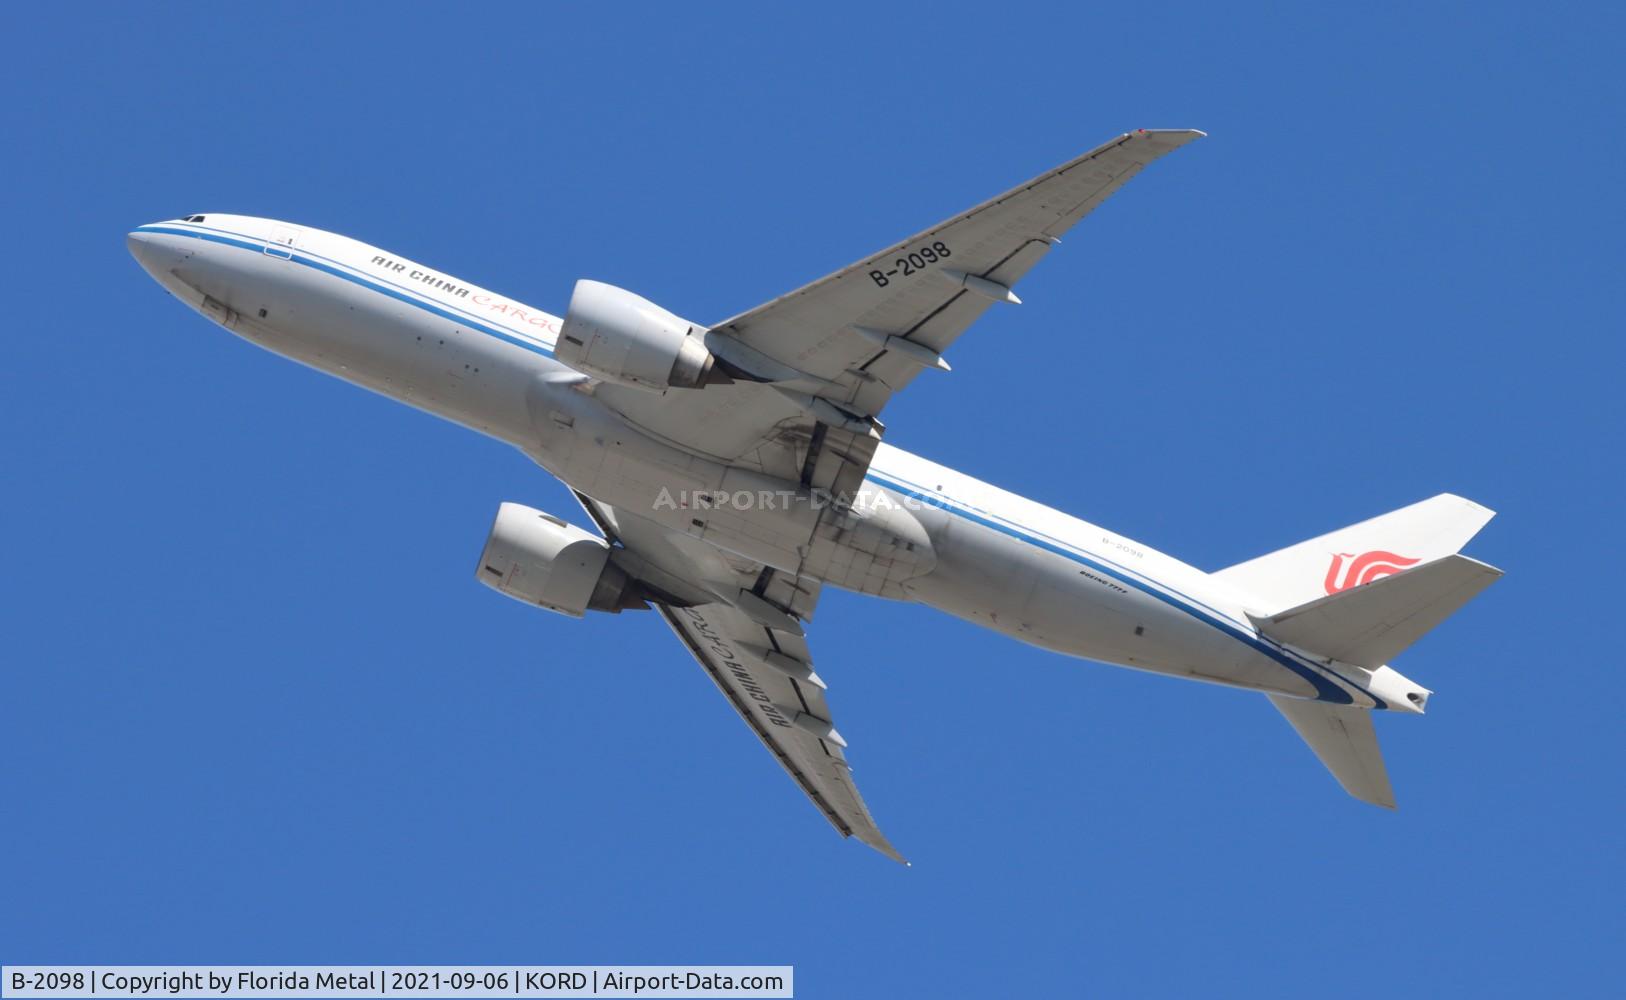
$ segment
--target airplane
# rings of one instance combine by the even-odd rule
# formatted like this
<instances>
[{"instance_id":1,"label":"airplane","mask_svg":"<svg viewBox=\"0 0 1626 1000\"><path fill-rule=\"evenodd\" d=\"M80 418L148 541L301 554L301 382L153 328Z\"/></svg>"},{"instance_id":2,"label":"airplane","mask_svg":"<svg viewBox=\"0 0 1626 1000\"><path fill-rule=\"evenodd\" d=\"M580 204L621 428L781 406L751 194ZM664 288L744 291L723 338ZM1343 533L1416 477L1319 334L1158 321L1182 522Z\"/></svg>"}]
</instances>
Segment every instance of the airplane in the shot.
<instances>
[{"instance_id":1,"label":"airplane","mask_svg":"<svg viewBox=\"0 0 1626 1000\"><path fill-rule=\"evenodd\" d=\"M1141 130L1124 134L977 206L783 296L710 325L685 319L628 290L582 278L562 318L398 255L336 234L271 219L206 213L141 226L128 235L129 250L151 277L192 309L249 342L513 445L570 488L592 528L516 502L501 503L477 564L476 579L505 596L571 617L653 607L741 717L837 831L901 862L856 788L806 632L824 586L927 605L1023 642L1074 657L1264 693L1352 797L1392 809L1396 803L1371 719L1374 711L1423 714L1431 692L1392 669L1389 661L1498 578L1502 571L1459 553L1494 512L1447 493L1209 574L1132 540L883 443L882 408L919 375L949 372L944 353L986 309L1018 306L1014 286L1069 230L1153 161L1205 135L1197 130Z\"/></svg>"}]
</instances>

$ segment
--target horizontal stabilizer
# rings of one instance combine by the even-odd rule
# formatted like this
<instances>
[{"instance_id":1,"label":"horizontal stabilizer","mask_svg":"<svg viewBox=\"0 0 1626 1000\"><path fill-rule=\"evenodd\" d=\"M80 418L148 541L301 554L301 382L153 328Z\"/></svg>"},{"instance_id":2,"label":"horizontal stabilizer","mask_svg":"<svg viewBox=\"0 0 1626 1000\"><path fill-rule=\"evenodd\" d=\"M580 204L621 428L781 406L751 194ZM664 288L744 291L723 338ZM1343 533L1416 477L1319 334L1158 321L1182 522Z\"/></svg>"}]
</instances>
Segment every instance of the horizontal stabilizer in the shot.
<instances>
[{"instance_id":1,"label":"horizontal stabilizer","mask_svg":"<svg viewBox=\"0 0 1626 1000\"><path fill-rule=\"evenodd\" d=\"M1316 655L1372 669L1383 666L1501 576L1500 570L1462 555L1449 555L1309 602L1266 618L1252 619L1262 634Z\"/></svg>"},{"instance_id":2,"label":"horizontal stabilizer","mask_svg":"<svg viewBox=\"0 0 1626 1000\"><path fill-rule=\"evenodd\" d=\"M1459 551L1495 514L1490 509L1453 494L1441 494L1406 507L1218 571L1212 576L1234 587L1245 604L1256 614L1275 614L1323 596Z\"/></svg>"},{"instance_id":3,"label":"horizontal stabilizer","mask_svg":"<svg viewBox=\"0 0 1626 1000\"><path fill-rule=\"evenodd\" d=\"M1371 712L1365 709L1269 695L1270 701L1284 716L1348 793L1361 801L1393 809L1396 803L1375 733Z\"/></svg>"}]
</instances>

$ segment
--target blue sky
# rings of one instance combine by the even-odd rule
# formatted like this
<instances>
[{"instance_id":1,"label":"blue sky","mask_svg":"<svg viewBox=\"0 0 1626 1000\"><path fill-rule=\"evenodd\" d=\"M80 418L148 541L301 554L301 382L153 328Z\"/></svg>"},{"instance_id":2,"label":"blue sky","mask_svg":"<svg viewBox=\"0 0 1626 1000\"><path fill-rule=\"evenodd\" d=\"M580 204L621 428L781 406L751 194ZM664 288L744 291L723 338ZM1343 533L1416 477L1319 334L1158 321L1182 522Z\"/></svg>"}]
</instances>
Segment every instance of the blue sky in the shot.
<instances>
[{"instance_id":1,"label":"blue sky","mask_svg":"<svg viewBox=\"0 0 1626 1000\"><path fill-rule=\"evenodd\" d=\"M4 963L794 963L800 996L1582 994L1617 990L1623 934L1618 629L1623 368L1620 14L1608 5L1041 8L1000 6L318 8L29 5L11 12L0 73L7 157L9 360L0 370L6 449L0 953ZM515 451L253 349L176 305L126 255L123 233L142 223L207 210L271 216L350 234L557 313L578 276L616 282L701 321L759 304L1133 127L1198 127L1211 136L1155 165L1081 226L1023 284L1021 309L994 310L952 351L953 374L921 379L887 411L889 441L1214 569L1448 489L1501 512L1469 549L1509 575L1397 664L1436 692L1428 717L1377 720L1402 808L1392 814L1348 800L1261 697L1064 660L922 609L829 593L812 634L862 790L912 870L835 837L652 615L563 620L496 597L471 577L495 505L511 498L576 518L566 491Z\"/></svg>"}]
</instances>

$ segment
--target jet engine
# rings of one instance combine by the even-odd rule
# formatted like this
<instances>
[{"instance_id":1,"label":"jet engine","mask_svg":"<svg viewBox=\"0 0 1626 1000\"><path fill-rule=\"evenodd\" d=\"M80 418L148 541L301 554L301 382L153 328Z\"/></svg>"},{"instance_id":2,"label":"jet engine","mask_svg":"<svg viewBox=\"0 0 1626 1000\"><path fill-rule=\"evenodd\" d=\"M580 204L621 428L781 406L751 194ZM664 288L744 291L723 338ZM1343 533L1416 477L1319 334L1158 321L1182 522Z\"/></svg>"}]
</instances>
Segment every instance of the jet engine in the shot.
<instances>
[{"instance_id":1,"label":"jet engine","mask_svg":"<svg viewBox=\"0 0 1626 1000\"><path fill-rule=\"evenodd\" d=\"M604 283L583 279L576 283L555 351L556 359L581 372L619 384L660 392L670 388L696 388L709 383L730 381L704 343L704 329L633 293Z\"/></svg>"},{"instance_id":2,"label":"jet engine","mask_svg":"<svg viewBox=\"0 0 1626 1000\"><path fill-rule=\"evenodd\" d=\"M505 502L500 506L484 548L476 575L480 582L513 598L579 619L588 609L617 613L623 609L646 607L639 587L611 559L611 546L602 538L544 512L517 503Z\"/></svg>"}]
</instances>

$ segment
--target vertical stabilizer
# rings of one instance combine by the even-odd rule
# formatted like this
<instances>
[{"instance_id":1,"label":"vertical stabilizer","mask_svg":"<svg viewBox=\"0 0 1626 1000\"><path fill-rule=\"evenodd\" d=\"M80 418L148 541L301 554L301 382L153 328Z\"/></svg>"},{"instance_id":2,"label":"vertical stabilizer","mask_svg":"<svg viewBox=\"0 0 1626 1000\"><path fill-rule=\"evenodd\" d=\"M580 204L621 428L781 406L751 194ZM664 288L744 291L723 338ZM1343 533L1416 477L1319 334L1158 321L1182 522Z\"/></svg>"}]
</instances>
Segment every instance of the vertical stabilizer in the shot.
<instances>
[{"instance_id":1,"label":"vertical stabilizer","mask_svg":"<svg viewBox=\"0 0 1626 1000\"><path fill-rule=\"evenodd\" d=\"M1451 494L1441 494L1415 504L1219 571L1212 576L1232 586L1254 614L1272 615L1459 551L1494 516L1494 512L1476 503Z\"/></svg>"}]
</instances>

